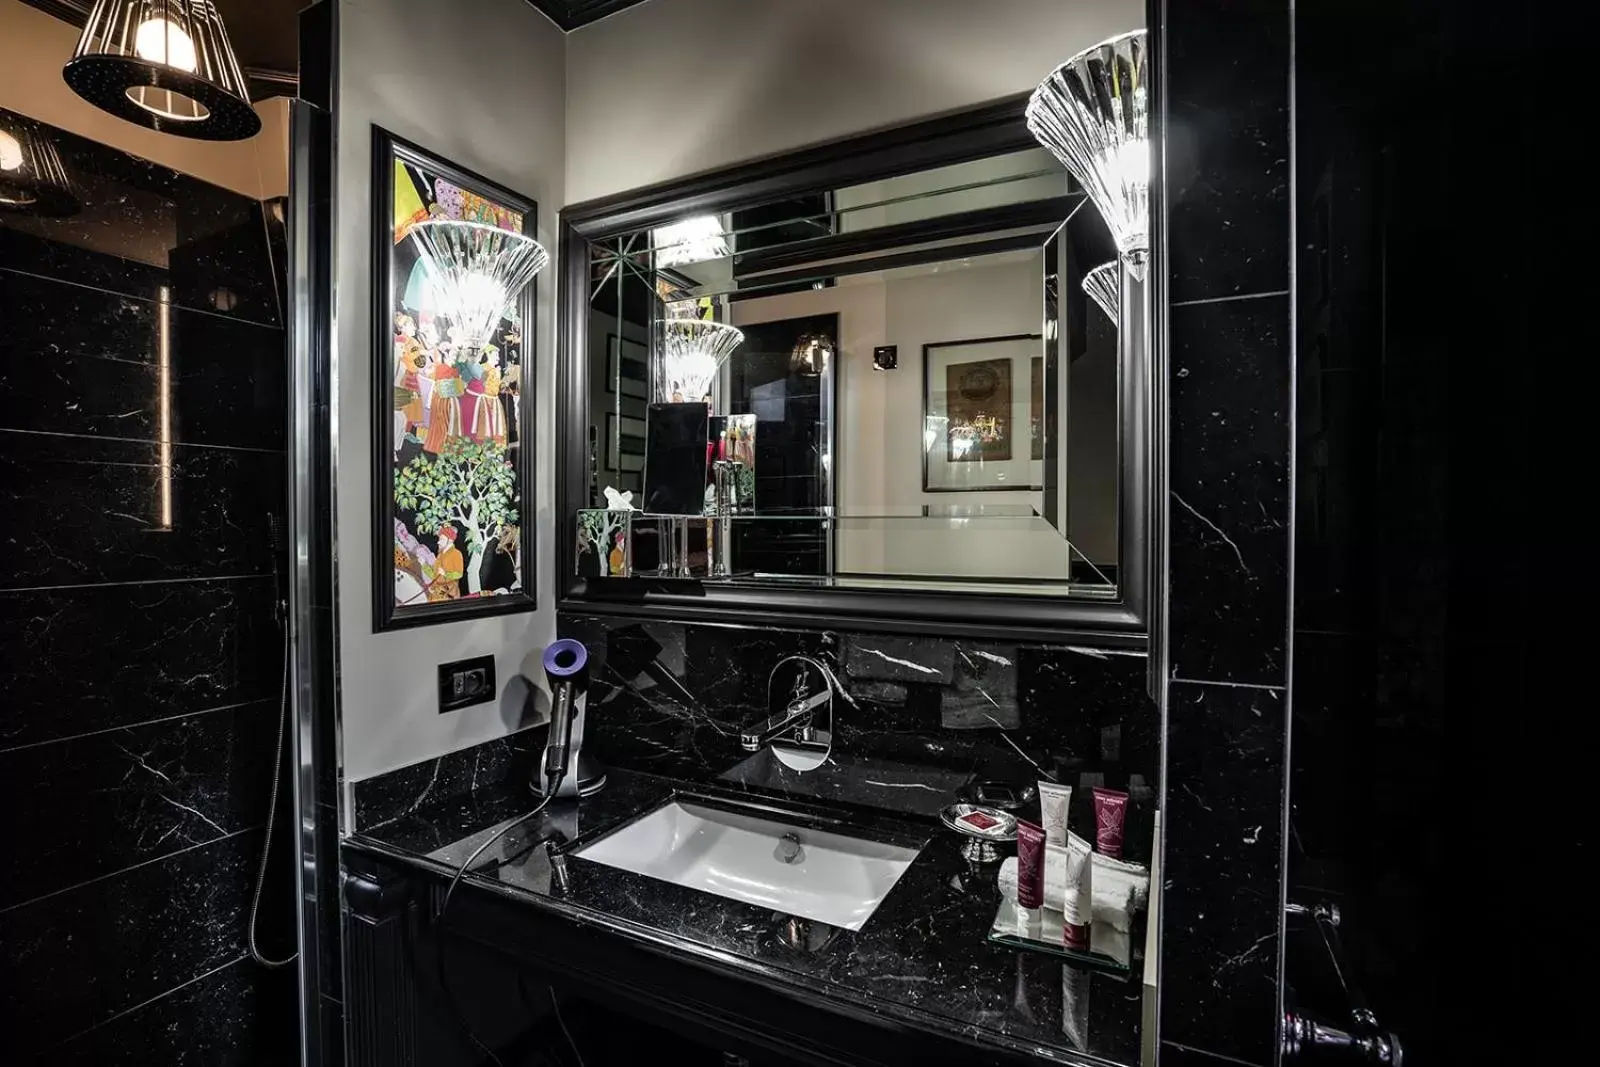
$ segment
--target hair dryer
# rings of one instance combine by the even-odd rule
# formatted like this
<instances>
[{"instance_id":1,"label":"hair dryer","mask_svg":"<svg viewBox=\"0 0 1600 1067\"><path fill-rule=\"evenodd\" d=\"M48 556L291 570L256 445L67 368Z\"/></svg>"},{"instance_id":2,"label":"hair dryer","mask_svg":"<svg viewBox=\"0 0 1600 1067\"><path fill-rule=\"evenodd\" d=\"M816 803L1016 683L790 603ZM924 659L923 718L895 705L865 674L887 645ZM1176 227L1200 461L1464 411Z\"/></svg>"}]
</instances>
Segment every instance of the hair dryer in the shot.
<instances>
[{"instance_id":1,"label":"hair dryer","mask_svg":"<svg viewBox=\"0 0 1600 1067\"><path fill-rule=\"evenodd\" d=\"M605 785L605 775L582 754L588 684L588 652L582 643L572 639L561 639L551 644L545 651L543 662L552 697L552 708L544 756L529 787L537 794L564 798L591 795Z\"/></svg>"}]
</instances>

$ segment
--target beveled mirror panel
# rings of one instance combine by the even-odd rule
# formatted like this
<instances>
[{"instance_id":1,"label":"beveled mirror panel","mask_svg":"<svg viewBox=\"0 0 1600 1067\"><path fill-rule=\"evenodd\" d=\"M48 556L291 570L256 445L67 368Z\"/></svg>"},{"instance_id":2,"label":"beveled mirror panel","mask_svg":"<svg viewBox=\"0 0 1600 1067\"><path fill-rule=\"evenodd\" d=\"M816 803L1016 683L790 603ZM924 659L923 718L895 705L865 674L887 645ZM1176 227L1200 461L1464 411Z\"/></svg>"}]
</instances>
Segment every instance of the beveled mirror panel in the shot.
<instances>
[{"instance_id":1,"label":"beveled mirror panel","mask_svg":"<svg viewBox=\"0 0 1600 1067\"><path fill-rule=\"evenodd\" d=\"M1091 268L1116 257L1106 228L1049 153L1034 148L630 232L592 244L588 336L591 461L586 507L606 510L623 494L646 515L725 519L725 542L696 523L687 560L665 551L625 563L632 522L583 540L579 573L609 577L654 575L872 588L984 588L1048 596L1115 597L1118 565L1117 325L1083 293L1082 280ZM719 496L718 464L730 486Z\"/></svg>"},{"instance_id":2,"label":"beveled mirror panel","mask_svg":"<svg viewBox=\"0 0 1600 1067\"><path fill-rule=\"evenodd\" d=\"M1118 306L1144 292L1116 269L1117 249L1101 215L1052 154L1028 143L1019 102L988 117L989 150L925 123L941 151L907 151L904 145L840 157L810 180L736 182L710 197L660 191L645 211L584 209L564 252L565 309L583 342L568 336L568 394L587 419L562 437L582 458L566 467L572 551L567 575L584 598L685 594L677 582L698 582L698 595L716 597L712 589L978 595L1101 606L1112 629L1138 628L1144 561L1148 360L1142 344L1119 344Z\"/></svg>"}]
</instances>

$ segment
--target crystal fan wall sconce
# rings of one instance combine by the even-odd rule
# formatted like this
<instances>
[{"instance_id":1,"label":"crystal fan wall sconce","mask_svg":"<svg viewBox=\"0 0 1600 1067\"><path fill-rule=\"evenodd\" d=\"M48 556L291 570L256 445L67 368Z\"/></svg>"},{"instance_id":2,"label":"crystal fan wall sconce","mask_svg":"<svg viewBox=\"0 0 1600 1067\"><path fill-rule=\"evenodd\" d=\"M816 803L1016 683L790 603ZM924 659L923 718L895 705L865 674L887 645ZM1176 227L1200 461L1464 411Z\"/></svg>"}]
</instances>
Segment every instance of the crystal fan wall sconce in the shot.
<instances>
[{"instance_id":1,"label":"crystal fan wall sconce","mask_svg":"<svg viewBox=\"0 0 1600 1067\"><path fill-rule=\"evenodd\" d=\"M195 139L226 141L247 139L260 131L262 121L251 106L245 81L213 0L97 0L87 19L74 54L63 70L64 81L80 96L106 112L148 128Z\"/></svg>"},{"instance_id":2,"label":"crystal fan wall sconce","mask_svg":"<svg viewBox=\"0 0 1600 1067\"><path fill-rule=\"evenodd\" d=\"M462 220L436 219L416 224L409 232L426 262L435 306L452 327L452 340L475 350L482 349L505 309L548 263L549 257L542 245L531 237L497 226Z\"/></svg>"},{"instance_id":3,"label":"crystal fan wall sconce","mask_svg":"<svg viewBox=\"0 0 1600 1067\"><path fill-rule=\"evenodd\" d=\"M1034 91L1026 108L1026 121L1031 132L1068 170L1085 191L1109 226L1118 251L1136 278L1142 279L1149 248L1148 183L1150 174L1145 30L1137 30L1111 38L1075 55L1051 73Z\"/></svg>"}]
</instances>

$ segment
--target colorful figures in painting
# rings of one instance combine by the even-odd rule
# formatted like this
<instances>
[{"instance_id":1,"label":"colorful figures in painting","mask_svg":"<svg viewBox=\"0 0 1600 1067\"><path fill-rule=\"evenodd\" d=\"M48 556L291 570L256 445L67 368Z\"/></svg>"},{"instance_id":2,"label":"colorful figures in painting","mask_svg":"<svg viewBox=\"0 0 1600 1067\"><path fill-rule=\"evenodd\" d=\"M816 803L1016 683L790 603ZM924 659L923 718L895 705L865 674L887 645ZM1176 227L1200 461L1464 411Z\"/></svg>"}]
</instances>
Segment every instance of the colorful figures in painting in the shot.
<instances>
[{"instance_id":1,"label":"colorful figures in painting","mask_svg":"<svg viewBox=\"0 0 1600 1067\"><path fill-rule=\"evenodd\" d=\"M515 392L517 367L502 372L499 347L487 344L475 357L454 333L451 342L439 343L437 330L426 319L420 333L410 314L396 314L394 385L394 452L398 456L408 439L420 445L429 455L438 455L447 439L460 436L476 442L493 441L505 447L509 442L509 426L515 410L505 395L508 386Z\"/></svg>"},{"instance_id":2,"label":"colorful figures in painting","mask_svg":"<svg viewBox=\"0 0 1600 1067\"><path fill-rule=\"evenodd\" d=\"M424 175L414 164L396 162L392 401L395 599L397 607L506 593L522 587L516 431L522 336L517 308L509 306L488 343L472 344L440 308L429 268L406 239L413 225L431 218L462 219L521 231L524 216L441 178Z\"/></svg>"}]
</instances>

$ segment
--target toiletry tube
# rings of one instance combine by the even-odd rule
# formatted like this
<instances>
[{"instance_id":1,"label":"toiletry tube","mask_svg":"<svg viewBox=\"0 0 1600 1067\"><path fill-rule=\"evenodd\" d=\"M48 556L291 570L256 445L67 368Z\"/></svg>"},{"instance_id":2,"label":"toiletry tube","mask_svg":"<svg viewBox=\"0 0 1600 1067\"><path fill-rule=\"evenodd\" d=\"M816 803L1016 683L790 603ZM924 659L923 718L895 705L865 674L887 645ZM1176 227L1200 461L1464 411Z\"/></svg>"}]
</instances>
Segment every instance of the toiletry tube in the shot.
<instances>
[{"instance_id":1,"label":"toiletry tube","mask_svg":"<svg viewBox=\"0 0 1600 1067\"><path fill-rule=\"evenodd\" d=\"M1064 843L1058 844L1048 839L1048 831L1044 847L1044 869L1043 892L1044 908L1058 912L1063 912L1067 884L1066 873L1068 850Z\"/></svg>"},{"instance_id":2,"label":"toiletry tube","mask_svg":"<svg viewBox=\"0 0 1600 1067\"><path fill-rule=\"evenodd\" d=\"M1018 869L1018 901L1020 908L1037 909L1042 906L1044 885L1044 834L1040 827L1024 820L1017 820Z\"/></svg>"},{"instance_id":3,"label":"toiletry tube","mask_svg":"<svg viewBox=\"0 0 1600 1067\"><path fill-rule=\"evenodd\" d=\"M1065 847L1068 822L1068 815L1072 791L1071 787L1041 780L1038 784L1038 793L1041 804L1042 825L1047 843Z\"/></svg>"},{"instance_id":4,"label":"toiletry tube","mask_svg":"<svg viewBox=\"0 0 1600 1067\"><path fill-rule=\"evenodd\" d=\"M1092 913L1092 890L1090 881L1092 874L1091 852L1088 842L1072 833L1067 844L1066 883L1063 905L1063 942L1067 948L1084 949L1089 948L1089 925Z\"/></svg>"},{"instance_id":5,"label":"toiletry tube","mask_svg":"<svg viewBox=\"0 0 1600 1067\"><path fill-rule=\"evenodd\" d=\"M1128 794L1121 791L1098 786L1093 789L1094 808L1096 820L1096 843L1098 851L1113 858L1121 858Z\"/></svg>"},{"instance_id":6,"label":"toiletry tube","mask_svg":"<svg viewBox=\"0 0 1600 1067\"><path fill-rule=\"evenodd\" d=\"M1018 926L1037 926L1042 916L1040 912L1043 902L1044 880L1044 835L1041 827L1029 822L1018 819L1017 828L1018 864Z\"/></svg>"}]
</instances>

